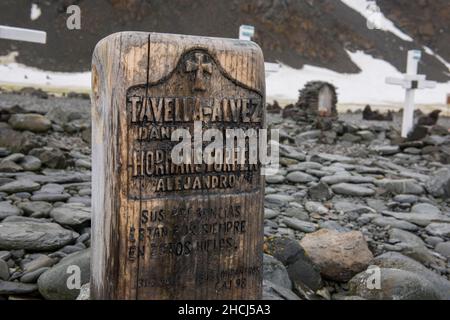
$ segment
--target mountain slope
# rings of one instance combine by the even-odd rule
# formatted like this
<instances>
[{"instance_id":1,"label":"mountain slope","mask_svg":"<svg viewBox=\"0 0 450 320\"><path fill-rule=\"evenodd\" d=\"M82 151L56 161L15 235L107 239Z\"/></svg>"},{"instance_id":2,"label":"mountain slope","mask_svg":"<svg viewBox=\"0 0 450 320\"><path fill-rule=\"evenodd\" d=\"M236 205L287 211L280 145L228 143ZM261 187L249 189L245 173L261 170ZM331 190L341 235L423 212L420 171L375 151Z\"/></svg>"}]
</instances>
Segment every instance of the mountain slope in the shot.
<instances>
[{"instance_id":1,"label":"mountain slope","mask_svg":"<svg viewBox=\"0 0 450 320\"><path fill-rule=\"evenodd\" d=\"M340 73L358 73L360 69L347 52L363 51L375 58L387 61L398 70L405 71L406 50L421 48L425 45L450 62L450 51L448 37L449 0L426 0L412 1L390 0L378 1L385 16L392 19L396 25L417 41L407 41L389 32L368 29L366 19L359 13L341 1L333 0L121 0L68 0L36 1L43 14L36 20L30 20L30 0L2 0L0 4L0 20L2 24L41 29L48 32L48 44L44 46L10 41L0 41L0 55L19 50L18 62L45 70L73 72L89 70L92 51L96 43L103 37L111 33L124 30L155 31L209 36L236 37L240 24L253 24L257 31L255 39L262 47L267 60L281 62L298 69L307 64L330 69ZM450 81L449 70L435 55L424 54L421 70L431 79L443 82ZM82 11L82 30L71 31L66 28L66 7L71 4L78 4ZM418 23L421 27L415 28Z\"/></svg>"}]
</instances>

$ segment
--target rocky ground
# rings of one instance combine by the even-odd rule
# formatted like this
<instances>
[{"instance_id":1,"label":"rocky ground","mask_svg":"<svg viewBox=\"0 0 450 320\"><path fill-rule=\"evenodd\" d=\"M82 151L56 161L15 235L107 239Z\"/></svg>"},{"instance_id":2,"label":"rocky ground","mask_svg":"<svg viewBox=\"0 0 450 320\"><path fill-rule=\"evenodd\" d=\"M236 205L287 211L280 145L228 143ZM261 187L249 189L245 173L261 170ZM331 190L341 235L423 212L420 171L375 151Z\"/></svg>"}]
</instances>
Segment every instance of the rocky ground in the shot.
<instances>
[{"instance_id":1,"label":"rocky ground","mask_svg":"<svg viewBox=\"0 0 450 320\"><path fill-rule=\"evenodd\" d=\"M398 138L398 115L395 122L362 122L360 113L340 114L340 121L334 121L326 128L317 129L317 125L284 119L278 114L268 114L270 127L281 129L281 170L278 175L266 177L265 218L264 298L272 299L450 299L450 211L449 207L450 183L450 142L447 119L441 119L440 126L430 127L430 133L420 141L405 142ZM81 291L67 289L67 266L78 265L81 269L81 285L89 281L90 216L91 182L89 100L72 94L70 98L48 97L42 93L31 91L26 94L0 94L0 299L75 299ZM88 298L88 286L83 286L82 299Z\"/></svg>"}]
</instances>

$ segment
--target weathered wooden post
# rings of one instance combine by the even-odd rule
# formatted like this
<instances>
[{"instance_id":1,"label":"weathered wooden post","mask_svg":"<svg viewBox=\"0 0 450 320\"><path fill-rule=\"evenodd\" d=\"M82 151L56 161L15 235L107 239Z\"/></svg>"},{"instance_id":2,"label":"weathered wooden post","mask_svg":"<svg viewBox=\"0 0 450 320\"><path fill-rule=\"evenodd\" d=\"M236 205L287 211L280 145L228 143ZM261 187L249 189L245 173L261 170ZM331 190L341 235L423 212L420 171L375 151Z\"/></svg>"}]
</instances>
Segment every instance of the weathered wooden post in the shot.
<instances>
[{"instance_id":1,"label":"weathered wooden post","mask_svg":"<svg viewBox=\"0 0 450 320\"><path fill-rule=\"evenodd\" d=\"M264 183L259 166L191 164L175 165L171 160L171 150L176 143L171 141L171 134L175 129L186 128L192 132L194 122L201 121L203 128L215 128L223 132L231 128L254 129L263 128L265 120L265 91L264 62L260 47L249 41L137 32L125 32L111 35L100 42L95 49L92 68L93 174L93 219L91 295L93 299L260 299L262 290L263 196Z\"/></svg>"}]
</instances>

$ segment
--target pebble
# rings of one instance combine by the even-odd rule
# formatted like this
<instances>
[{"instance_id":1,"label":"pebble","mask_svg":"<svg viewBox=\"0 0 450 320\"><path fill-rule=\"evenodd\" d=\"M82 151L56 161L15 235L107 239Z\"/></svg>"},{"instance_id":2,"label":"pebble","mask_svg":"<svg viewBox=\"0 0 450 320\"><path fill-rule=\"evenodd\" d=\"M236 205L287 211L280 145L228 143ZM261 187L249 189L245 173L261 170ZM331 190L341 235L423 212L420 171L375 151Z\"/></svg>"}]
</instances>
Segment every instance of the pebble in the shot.
<instances>
[{"instance_id":1,"label":"pebble","mask_svg":"<svg viewBox=\"0 0 450 320\"><path fill-rule=\"evenodd\" d=\"M46 202L38 201L33 201L29 202L24 202L19 204L19 208L23 210L26 215L33 217L47 217L49 213L52 209L53 207L50 203Z\"/></svg>"},{"instance_id":2,"label":"pebble","mask_svg":"<svg viewBox=\"0 0 450 320\"><path fill-rule=\"evenodd\" d=\"M304 221L294 218L285 218L281 221L287 226L295 230L307 233L311 233L316 231L319 227L315 224L310 222Z\"/></svg>"},{"instance_id":3,"label":"pebble","mask_svg":"<svg viewBox=\"0 0 450 320\"><path fill-rule=\"evenodd\" d=\"M325 207L325 206L318 202L312 202L310 201L305 203L305 209L310 213L317 213L323 215L323 214L327 214L329 211L329 209Z\"/></svg>"},{"instance_id":4,"label":"pebble","mask_svg":"<svg viewBox=\"0 0 450 320\"><path fill-rule=\"evenodd\" d=\"M340 183L342 184L337 184L333 186L332 187L333 192L337 194L350 196L369 197L375 195L375 190L365 187L359 185L344 183Z\"/></svg>"},{"instance_id":5,"label":"pebble","mask_svg":"<svg viewBox=\"0 0 450 320\"><path fill-rule=\"evenodd\" d=\"M45 272L49 270L51 268L45 267L27 273L22 276L21 275L20 281L23 283L36 283L41 275Z\"/></svg>"},{"instance_id":6,"label":"pebble","mask_svg":"<svg viewBox=\"0 0 450 320\"><path fill-rule=\"evenodd\" d=\"M37 285L33 284L27 284L18 282L4 281L0 281L0 295L16 295L27 294L31 293L36 292L38 288Z\"/></svg>"},{"instance_id":7,"label":"pebble","mask_svg":"<svg viewBox=\"0 0 450 320\"><path fill-rule=\"evenodd\" d=\"M2 186L0 186L0 192L5 192L10 194L14 193L23 192L32 192L40 189L40 184L27 179L28 180L17 180L6 184Z\"/></svg>"},{"instance_id":8,"label":"pebble","mask_svg":"<svg viewBox=\"0 0 450 320\"><path fill-rule=\"evenodd\" d=\"M303 184L316 181L317 179L315 177L305 173L299 171L295 171L290 173L286 176L286 180L287 180L292 183L303 183Z\"/></svg>"},{"instance_id":9,"label":"pebble","mask_svg":"<svg viewBox=\"0 0 450 320\"><path fill-rule=\"evenodd\" d=\"M21 214L22 212L20 209L13 205L8 201L4 201L0 202L0 221L10 216L17 216Z\"/></svg>"}]
</instances>

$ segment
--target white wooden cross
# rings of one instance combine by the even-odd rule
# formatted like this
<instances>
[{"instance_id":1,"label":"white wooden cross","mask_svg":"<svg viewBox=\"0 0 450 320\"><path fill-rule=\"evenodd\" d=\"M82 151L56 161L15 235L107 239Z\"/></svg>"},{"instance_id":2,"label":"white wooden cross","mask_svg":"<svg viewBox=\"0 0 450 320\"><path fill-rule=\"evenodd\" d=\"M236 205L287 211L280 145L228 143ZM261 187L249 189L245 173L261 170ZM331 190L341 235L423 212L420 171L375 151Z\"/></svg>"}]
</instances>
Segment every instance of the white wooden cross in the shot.
<instances>
[{"instance_id":1,"label":"white wooden cross","mask_svg":"<svg viewBox=\"0 0 450 320\"><path fill-rule=\"evenodd\" d=\"M406 91L405 101L402 126L402 137L406 139L414 127L414 107L415 89L428 89L436 87L436 82L426 80L426 76L418 74L418 64L421 58L421 50L408 50L407 71L403 78L394 78L390 77L386 78L386 83L389 84L402 86Z\"/></svg>"},{"instance_id":2,"label":"white wooden cross","mask_svg":"<svg viewBox=\"0 0 450 320\"><path fill-rule=\"evenodd\" d=\"M239 39L242 40L248 41L252 41L252 37L253 37L255 33L255 29L253 26L247 25L241 25L239 31ZM276 73L280 70L281 66L279 63L271 63L265 62L265 74L267 78L270 74Z\"/></svg>"},{"instance_id":3,"label":"white wooden cross","mask_svg":"<svg viewBox=\"0 0 450 320\"><path fill-rule=\"evenodd\" d=\"M22 41L38 43L46 44L46 32L42 31L13 27L0 25L0 39L4 39Z\"/></svg>"}]
</instances>

